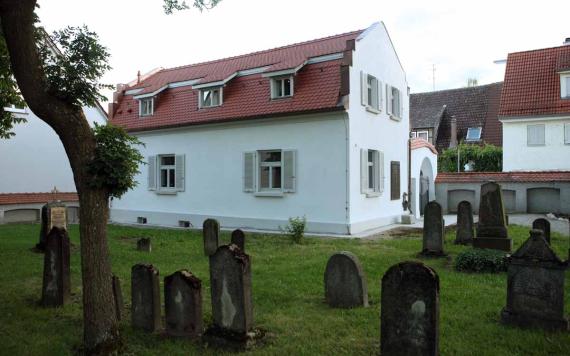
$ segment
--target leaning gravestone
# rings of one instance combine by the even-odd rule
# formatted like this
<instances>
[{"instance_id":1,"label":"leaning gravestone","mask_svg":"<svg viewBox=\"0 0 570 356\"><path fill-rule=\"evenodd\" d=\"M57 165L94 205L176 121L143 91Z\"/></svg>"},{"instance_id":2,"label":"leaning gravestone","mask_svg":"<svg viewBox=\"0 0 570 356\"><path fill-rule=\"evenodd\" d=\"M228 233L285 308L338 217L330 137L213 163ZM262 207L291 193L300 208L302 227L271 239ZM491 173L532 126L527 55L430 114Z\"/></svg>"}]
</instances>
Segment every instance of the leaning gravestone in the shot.
<instances>
[{"instance_id":1,"label":"leaning gravestone","mask_svg":"<svg viewBox=\"0 0 570 356\"><path fill-rule=\"evenodd\" d=\"M131 310L132 326L150 332L157 331L160 327L160 306L159 271L151 265L142 264L138 264L132 267L131 282Z\"/></svg>"},{"instance_id":2,"label":"leaning gravestone","mask_svg":"<svg viewBox=\"0 0 570 356\"><path fill-rule=\"evenodd\" d=\"M59 201L57 202L51 202L43 206L41 210L41 228L40 233L39 242L36 246L37 250L44 251L45 249L46 237L53 227L56 226L60 228L67 229L66 205Z\"/></svg>"},{"instance_id":3,"label":"leaning gravestone","mask_svg":"<svg viewBox=\"0 0 570 356\"><path fill-rule=\"evenodd\" d=\"M556 255L543 237L542 231L534 229L530 231L530 237L511 257L508 269L507 294L507 304L500 315L503 323L515 325L522 327L538 327L550 330L569 330L569 322L564 316L564 287L566 262L562 262Z\"/></svg>"},{"instance_id":4,"label":"leaning gravestone","mask_svg":"<svg viewBox=\"0 0 570 356\"><path fill-rule=\"evenodd\" d=\"M439 277L433 269L419 262L402 262L391 267L384 275L382 279L381 300L381 355L437 355L439 339Z\"/></svg>"},{"instance_id":5,"label":"leaning gravestone","mask_svg":"<svg viewBox=\"0 0 570 356\"><path fill-rule=\"evenodd\" d=\"M345 308L350 308L362 306L368 307L368 295L366 279L363 269L357 257L350 252L344 251L333 254L328 261L326 268L324 277L325 291L325 298L328 305L332 307Z\"/></svg>"},{"instance_id":6,"label":"leaning gravestone","mask_svg":"<svg viewBox=\"0 0 570 356\"><path fill-rule=\"evenodd\" d=\"M114 301L115 309L117 320L122 320L123 315L123 311L124 305L120 278L114 275L112 277L112 285Z\"/></svg>"},{"instance_id":7,"label":"leaning gravestone","mask_svg":"<svg viewBox=\"0 0 570 356\"><path fill-rule=\"evenodd\" d=\"M443 249L444 227L445 229L444 221L442 215L442 208L437 202L431 201L426 206L424 212L423 241L423 246L421 255L426 256L445 256Z\"/></svg>"},{"instance_id":8,"label":"leaning gravestone","mask_svg":"<svg viewBox=\"0 0 570 356\"><path fill-rule=\"evenodd\" d=\"M151 240L150 238L139 238L141 239L137 240L137 250L139 251L150 252L152 251L152 247Z\"/></svg>"},{"instance_id":9,"label":"leaning gravestone","mask_svg":"<svg viewBox=\"0 0 570 356\"><path fill-rule=\"evenodd\" d=\"M484 248L501 250L510 252L512 248L512 239L508 238L507 228L501 186L493 182L489 182L481 186L481 192L479 212L479 221L477 226L476 237L473 241L474 248Z\"/></svg>"},{"instance_id":10,"label":"leaning gravestone","mask_svg":"<svg viewBox=\"0 0 570 356\"><path fill-rule=\"evenodd\" d=\"M206 219L203 224L203 232L204 248L204 252L206 256L210 256L214 254L218 247L219 242L219 238L220 226L218 221L214 219Z\"/></svg>"},{"instance_id":11,"label":"leaning gravestone","mask_svg":"<svg viewBox=\"0 0 570 356\"><path fill-rule=\"evenodd\" d=\"M550 223L547 219L541 218L537 218L539 219L534 220L532 225L532 229L538 229L543 231L544 235L543 235L547 242L550 244Z\"/></svg>"},{"instance_id":12,"label":"leaning gravestone","mask_svg":"<svg viewBox=\"0 0 570 356\"><path fill-rule=\"evenodd\" d=\"M245 236L244 232L240 229L237 229L232 232L231 237L231 243L234 244L238 246L242 252L245 252Z\"/></svg>"},{"instance_id":13,"label":"leaning gravestone","mask_svg":"<svg viewBox=\"0 0 570 356\"><path fill-rule=\"evenodd\" d=\"M203 333L202 308L201 280L186 270L180 270L164 278L165 308L166 333L171 336L180 337L198 337Z\"/></svg>"},{"instance_id":14,"label":"leaning gravestone","mask_svg":"<svg viewBox=\"0 0 570 356\"><path fill-rule=\"evenodd\" d=\"M45 245L44 264L41 305L48 307L55 307L62 306L68 302L70 295L71 282L70 275L70 242L66 229L54 226L46 237Z\"/></svg>"},{"instance_id":15,"label":"leaning gravestone","mask_svg":"<svg viewBox=\"0 0 570 356\"><path fill-rule=\"evenodd\" d=\"M473 213L471 203L467 201L461 201L458 205L457 214L456 238L454 242L456 244L471 244L474 236L474 232Z\"/></svg>"}]
</instances>

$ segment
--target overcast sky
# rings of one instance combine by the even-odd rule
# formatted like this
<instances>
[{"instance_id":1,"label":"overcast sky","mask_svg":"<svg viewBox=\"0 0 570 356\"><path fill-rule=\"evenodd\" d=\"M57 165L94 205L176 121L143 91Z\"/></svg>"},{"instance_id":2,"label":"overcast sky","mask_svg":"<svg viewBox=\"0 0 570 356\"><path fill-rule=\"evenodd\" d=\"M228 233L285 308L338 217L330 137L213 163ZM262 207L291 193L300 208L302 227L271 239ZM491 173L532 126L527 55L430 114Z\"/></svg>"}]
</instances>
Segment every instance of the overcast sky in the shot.
<instances>
[{"instance_id":1,"label":"overcast sky","mask_svg":"<svg viewBox=\"0 0 570 356\"><path fill-rule=\"evenodd\" d=\"M135 78L138 70L144 73L156 67L171 67L226 57L365 28L378 20L385 23L406 72L411 92L432 91L432 68L435 64L435 89L439 90L465 86L468 78L477 78L480 85L503 80L505 64L493 64L494 60L505 59L509 52L558 46L570 35L570 0L533 2L492 0L466 1L457 0L399 1L370 0L224 0L213 10L203 12L193 9L166 16L162 10L162 0L39 0L41 21L49 32L69 25L76 26L84 24L99 34L101 42L108 48L112 56L110 62L113 68L103 79L108 84L126 83Z\"/></svg>"}]
</instances>

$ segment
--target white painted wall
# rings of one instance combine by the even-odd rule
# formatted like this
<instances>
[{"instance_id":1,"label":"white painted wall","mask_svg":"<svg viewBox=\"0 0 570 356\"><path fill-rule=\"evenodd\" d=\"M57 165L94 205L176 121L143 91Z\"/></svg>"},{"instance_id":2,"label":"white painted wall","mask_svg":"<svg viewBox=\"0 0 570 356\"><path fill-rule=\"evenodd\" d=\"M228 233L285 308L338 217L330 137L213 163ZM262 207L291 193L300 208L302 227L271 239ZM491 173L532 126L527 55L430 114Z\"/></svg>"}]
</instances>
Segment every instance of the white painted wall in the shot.
<instances>
[{"instance_id":1,"label":"white painted wall","mask_svg":"<svg viewBox=\"0 0 570 356\"><path fill-rule=\"evenodd\" d=\"M416 193L412 199L413 205L412 210L416 218L420 218L421 214L420 209L420 201L419 197L420 189L420 173L423 169L425 170L424 174L429 174L430 180L429 193L430 201L436 199L435 188L435 184L434 180L437 175L437 155L432 152L428 147L422 147L412 150L411 156L411 175L414 180L414 186L411 190Z\"/></svg>"},{"instance_id":2,"label":"white painted wall","mask_svg":"<svg viewBox=\"0 0 570 356\"><path fill-rule=\"evenodd\" d=\"M201 227L204 220L209 217L218 219L223 227L277 230L281 226L286 226L289 217L305 215L308 221L307 231L347 234L346 195L346 112L333 113L263 120L245 121L240 123L214 124L136 134L147 145L140 150L145 157L160 154L186 154L185 174L186 178L185 191L174 195L160 195L148 190L147 182L148 166L141 167L141 173L136 178L139 183L138 187L112 202L111 221L134 224L139 216L147 217L150 225L178 226L178 220L188 220L196 227ZM297 149L297 185L295 193L287 193L280 197L261 197L243 191L243 152L270 149Z\"/></svg>"},{"instance_id":3,"label":"white painted wall","mask_svg":"<svg viewBox=\"0 0 570 356\"><path fill-rule=\"evenodd\" d=\"M409 135L409 99L405 72L401 66L383 22L369 29L356 43L353 58L353 64L350 70L350 95L349 99L350 145L349 149L350 159L350 215L351 233L356 233L372 228L397 222L403 213L401 195L408 190L407 140ZM360 148L384 151L384 191L382 195L377 197L369 197L361 193L360 182ZM382 83L384 97L382 111L378 114L368 112L361 103L360 74L361 70L369 73L379 79ZM402 94L404 109L401 121L392 120L386 113L385 83L398 88ZM390 161L400 161L400 198L396 200L390 200Z\"/></svg>"},{"instance_id":4,"label":"white painted wall","mask_svg":"<svg viewBox=\"0 0 570 356\"><path fill-rule=\"evenodd\" d=\"M570 117L561 117L563 118L539 119L529 119L503 120L503 171L532 171L555 170L570 170L570 145L564 143L564 124L570 123ZM545 146L527 146L527 125L533 125L536 124L545 124Z\"/></svg>"},{"instance_id":5,"label":"white painted wall","mask_svg":"<svg viewBox=\"0 0 570 356\"><path fill-rule=\"evenodd\" d=\"M59 191L66 192L72 192L76 190L70 165L62 144L58 136L46 123L41 120L28 109L25 114L14 114L25 118L28 122L15 125L13 131L16 135L12 138L7 140L0 139L0 181L0 193L50 192L56 186ZM96 122L102 124L106 122L106 117L99 108L83 108L89 123Z\"/></svg>"}]
</instances>

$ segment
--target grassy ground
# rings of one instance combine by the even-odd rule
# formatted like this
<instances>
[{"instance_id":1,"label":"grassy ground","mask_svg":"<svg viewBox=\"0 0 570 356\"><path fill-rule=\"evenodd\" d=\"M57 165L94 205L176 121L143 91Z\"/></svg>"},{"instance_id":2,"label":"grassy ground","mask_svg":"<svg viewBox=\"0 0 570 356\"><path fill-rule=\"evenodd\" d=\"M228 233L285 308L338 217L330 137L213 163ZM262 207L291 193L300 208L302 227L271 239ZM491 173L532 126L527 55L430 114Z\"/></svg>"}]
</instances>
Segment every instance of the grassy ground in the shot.
<instances>
[{"instance_id":1,"label":"grassy ground","mask_svg":"<svg viewBox=\"0 0 570 356\"><path fill-rule=\"evenodd\" d=\"M413 260L421 248L421 239L418 234L387 240L362 240L310 238L302 245L293 245L283 236L247 235L246 250L252 258L253 292L255 325L270 332L265 345L250 352L255 355L378 354L380 329L380 278L390 266L403 260ZM77 246L72 249L72 304L58 309L42 309L36 304L41 294L43 256L29 251L37 241L39 225L0 225L0 355L69 355L81 344L82 323L81 316L81 289L77 225L70 228L71 240ZM447 259L424 260L438 272L441 284L440 349L442 355L567 355L570 348L570 334L544 332L540 330L521 330L499 324L499 314L506 301L506 274L472 274L456 273ZM207 260L204 256L200 232L176 230L146 230L110 225L109 234L113 270L122 280L127 316L121 327L126 343L125 353L135 355L174 354L220 354L189 341L167 339L160 335L150 335L130 329L130 266L140 262L152 263L160 270L161 278L183 268L189 269L203 280L204 312L205 324L211 323L209 280ZM333 252L347 249L359 257L366 272L371 303L371 307L348 310L331 309L324 302L323 272L328 258ZM552 243L558 255L565 259L568 249L568 238L554 233ZM136 236L152 236L153 252L149 254L136 251ZM529 234L527 228L511 226L509 230L517 249ZM453 245L454 232L447 232L446 249L453 258L466 247ZM570 273L566 275L566 312L570 311ZM229 241L229 234L222 233L222 242Z\"/></svg>"}]
</instances>

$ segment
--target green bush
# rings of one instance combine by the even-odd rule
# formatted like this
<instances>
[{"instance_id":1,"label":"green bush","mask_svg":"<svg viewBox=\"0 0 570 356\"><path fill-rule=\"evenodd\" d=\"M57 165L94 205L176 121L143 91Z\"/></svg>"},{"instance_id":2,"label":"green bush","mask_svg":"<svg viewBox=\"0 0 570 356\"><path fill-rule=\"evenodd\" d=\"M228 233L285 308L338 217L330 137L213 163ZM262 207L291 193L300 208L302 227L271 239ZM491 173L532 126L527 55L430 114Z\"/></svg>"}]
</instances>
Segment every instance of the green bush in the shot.
<instances>
[{"instance_id":1,"label":"green bush","mask_svg":"<svg viewBox=\"0 0 570 356\"><path fill-rule=\"evenodd\" d=\"M474 144L468 144L462 143L457 147L444 150L438 157L438 168L440 172L457 172L457 150L459 147L460 163L460 171L464 171L464 165L470 161L474 162L473 171L480 172L502 172L502 148L489 144L482 146Z\"/></svg>"},{"instance_id":2,"label":"green bush","mask_svg":"<svg viewBox=\"0 0 570 356\"><path fill-rule=\"evenodd\" d=\"M289 217L289 224L285 227L285 231L291 238L293 242L298 244L302 243L306 226L306 217Z\"/></svg>"},{"instance_id":3,"label":"green bush","mask_svg":"<svg viewBox=\"0 0 570 356\"><path fill-rule=\"evenodd\" d=\"M470 272L488 272L495 273L507 271L508 262L506 253L502 251L489 249L470 249L459 254L455 260L455 268L457 271Z\"/></svg>"}]
</instances>

